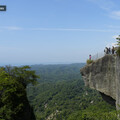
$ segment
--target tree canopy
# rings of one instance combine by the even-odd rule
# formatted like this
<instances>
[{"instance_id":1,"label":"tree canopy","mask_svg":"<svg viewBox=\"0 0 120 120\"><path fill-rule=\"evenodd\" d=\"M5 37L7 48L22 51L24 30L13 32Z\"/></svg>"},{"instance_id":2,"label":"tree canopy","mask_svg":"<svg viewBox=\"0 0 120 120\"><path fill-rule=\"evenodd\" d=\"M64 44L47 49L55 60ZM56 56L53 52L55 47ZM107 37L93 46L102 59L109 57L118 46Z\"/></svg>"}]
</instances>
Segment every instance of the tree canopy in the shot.
<instances>
[{"instance_id":1,"label":"tree canopy","mask_svg":"<svg viewBox=\"0 0 120 120\"><path fill-rule=\"evenodd\" d=\"M22 117L24 113L23 112L25 107L28 103L26 95L26 86L31 83L31 84L35 85L37 83L37 79L38 77L35 73L35 71L30 70L30 68L29 66L17 67L5 66L7 67L1 67L0 70L0 120L22 120L21 117Z\"/></svg>"}]
</instances>

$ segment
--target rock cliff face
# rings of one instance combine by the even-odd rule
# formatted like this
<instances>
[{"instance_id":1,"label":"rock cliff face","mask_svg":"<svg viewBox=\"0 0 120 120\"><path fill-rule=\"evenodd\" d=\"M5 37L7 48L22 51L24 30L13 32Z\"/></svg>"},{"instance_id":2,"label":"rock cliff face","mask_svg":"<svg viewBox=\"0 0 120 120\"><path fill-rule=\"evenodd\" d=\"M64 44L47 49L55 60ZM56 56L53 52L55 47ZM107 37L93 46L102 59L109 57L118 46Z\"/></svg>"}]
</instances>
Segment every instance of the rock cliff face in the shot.
<instances>
[{"instance_id":1,"label":"rock cliff face","mask_svg":"<svg viewBox=\"0 0 120 120\"><path fill-rule=\"evenodd\" d=\"M30 105L28 100L27 97L25 97L24 102L25 103L24 106L23 112L20 114L23 116L18 116L19 119L16 120L36 120L33 109Z\"/></svg>"},{"instance_id":2,"label":"rock cliff face","mask_svg":"<svg viewBox=\"0 0 120 120\"><path fill-rule=\"evenodd\" d=\"M105 55L104 57L95 61L91 64L90 65L86 65L85 67L80 70L81 73L84 79L85 83L85 85L93 89L95 89L99 91L103 97L103 99L104 99L111 104L114 105L116 104L116 108L119 109L120 101L120 88L119 90L120 86L120 58L112 55Z\"/></svg>"}]
</instances>

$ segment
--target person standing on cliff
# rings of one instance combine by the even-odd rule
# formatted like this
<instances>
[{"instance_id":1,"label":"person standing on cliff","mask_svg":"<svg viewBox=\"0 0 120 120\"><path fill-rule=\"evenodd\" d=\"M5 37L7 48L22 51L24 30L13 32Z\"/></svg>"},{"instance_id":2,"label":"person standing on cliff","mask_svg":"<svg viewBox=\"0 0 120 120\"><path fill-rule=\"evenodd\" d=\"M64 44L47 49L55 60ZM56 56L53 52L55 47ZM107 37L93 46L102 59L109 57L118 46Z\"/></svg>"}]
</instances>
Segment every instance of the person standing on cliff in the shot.
<instances>
[{"instance_id":1,"label":"person standing on cliff","mask_svg":"<svg viewBox=\"0 0 120 120\"><path fill-rule=\"evenodd\" d=\"M107 54L109 53L109 49L106 47L104 51L106 55Z\"/></svg>"},{"instance_id":2,"label":"person standing on cliff","mask_svg":"<svg viewBox=\"0 0 120 120\"><path fill-rule=\"evenodd\" d=\"M109 46L108 50L108 54L111 54L111 48Z\"/></svg>"},{"instance_id":3,"label":"person standing on cliff","mask_svg":"<svg viewBox=\"0 0 120 120\"><path fill-rule=\"evenodd\" d=\"M115 49L113 45L112 50L112 54L116 53L115 52Z\"/></svg>"},{"instance_id":4,"label":"person standing on cliff","mask_svg":"<svg viewBox=\"0 0 120 120\"><path fill-rule=\"evenodd\" d=\"M91 60L91 55L89 55L89 60Z\"/></svg>"},{"instance_id":5,"label":"person standing on cliff","mask_svg":"<svg viewBox=\"0 0 120 120\"><path fill-rule=\"evenodd\" d=\"M106 47L104 50L105 56L106 54Z\"/></svg>"}]
</instances>

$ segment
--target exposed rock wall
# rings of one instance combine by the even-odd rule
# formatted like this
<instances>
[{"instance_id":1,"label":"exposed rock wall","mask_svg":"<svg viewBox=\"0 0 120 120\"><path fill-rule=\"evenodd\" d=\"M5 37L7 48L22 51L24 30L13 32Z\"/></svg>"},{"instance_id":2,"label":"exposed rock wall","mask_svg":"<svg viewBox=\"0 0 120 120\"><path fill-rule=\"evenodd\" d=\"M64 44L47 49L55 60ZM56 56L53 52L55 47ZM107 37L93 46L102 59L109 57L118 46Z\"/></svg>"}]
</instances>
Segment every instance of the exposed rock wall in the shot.
<instances>
[{"instance_id":1,"label":"exposed rock wall","mask_svg":"<svg viewBox=\"0 0 120 120\"><path fill-rule=\"evenodd\" d=\"M116 105L118 110L118 104L120 104L120 88L119 90L120 86L120 58L112 55L107 55L102 58L95 61L91 64L90 65L86 65L85 67L80 70L81 73L84 79L85 83L85 85L93 89L95 89L102 93L103 94L107 96L110 96L113 100L116 100ZM107 98L109 97L105 97Z\"/></svg>"},{"instance_id":2,"label":"exposed rock wall","mask_svg":"<svg viewBox=\"0 0 120 120\"><path fill-rule=\"evenodd\" d=\"M119 111L120 109L120 57L117 57L116 62L116 107Z\"/></svg>"},{"instance_id":3,"label":"exposed rock wall","mask_svg":"<svg viewBox=\"0 0 120 120\"><path fill-rule=\"evenodd\" d=\"M24 109L22 113L21 112L22 116L19 117L19 120L36 120L33 109L30 105L28 100L26 96L24 100L25 102L24 101L25 105L24 103Z\"/></svg>"}]
</instances>

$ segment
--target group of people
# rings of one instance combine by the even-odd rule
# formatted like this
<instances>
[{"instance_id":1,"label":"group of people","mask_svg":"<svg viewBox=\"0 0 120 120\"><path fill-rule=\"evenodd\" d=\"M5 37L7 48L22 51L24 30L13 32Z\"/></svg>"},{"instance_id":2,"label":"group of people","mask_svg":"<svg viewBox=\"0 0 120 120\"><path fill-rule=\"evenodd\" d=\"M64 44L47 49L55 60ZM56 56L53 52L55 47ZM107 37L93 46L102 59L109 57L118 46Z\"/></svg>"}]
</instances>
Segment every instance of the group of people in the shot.
<instances>
[{"instance_id":1,"label":"group of people","mask_svg":"<svg viewBox=\"0 0 120 120\"><path fill-rule=\"evenodd\" d=\"M106 47L104 50L104 53L107 54L115 54L115 50L114 45L112 48L108 47L110 48Z\"/></svg>"},{"instance_id":2,"label":"group of people","mask_svg":"<svg viewBox=\"0 0 120 120\"><path fill-rule=\"evenodd\" d=\"M115 47L113 45L112 48L108 47L110 48L106 47L105 47L104 51L105 55L108 54L114 55L116 52ZM89 60L92 60L92 57L90 53L89 58ZM98 53L97 56L98 58Z\"/></svg>"}]
</instances>

